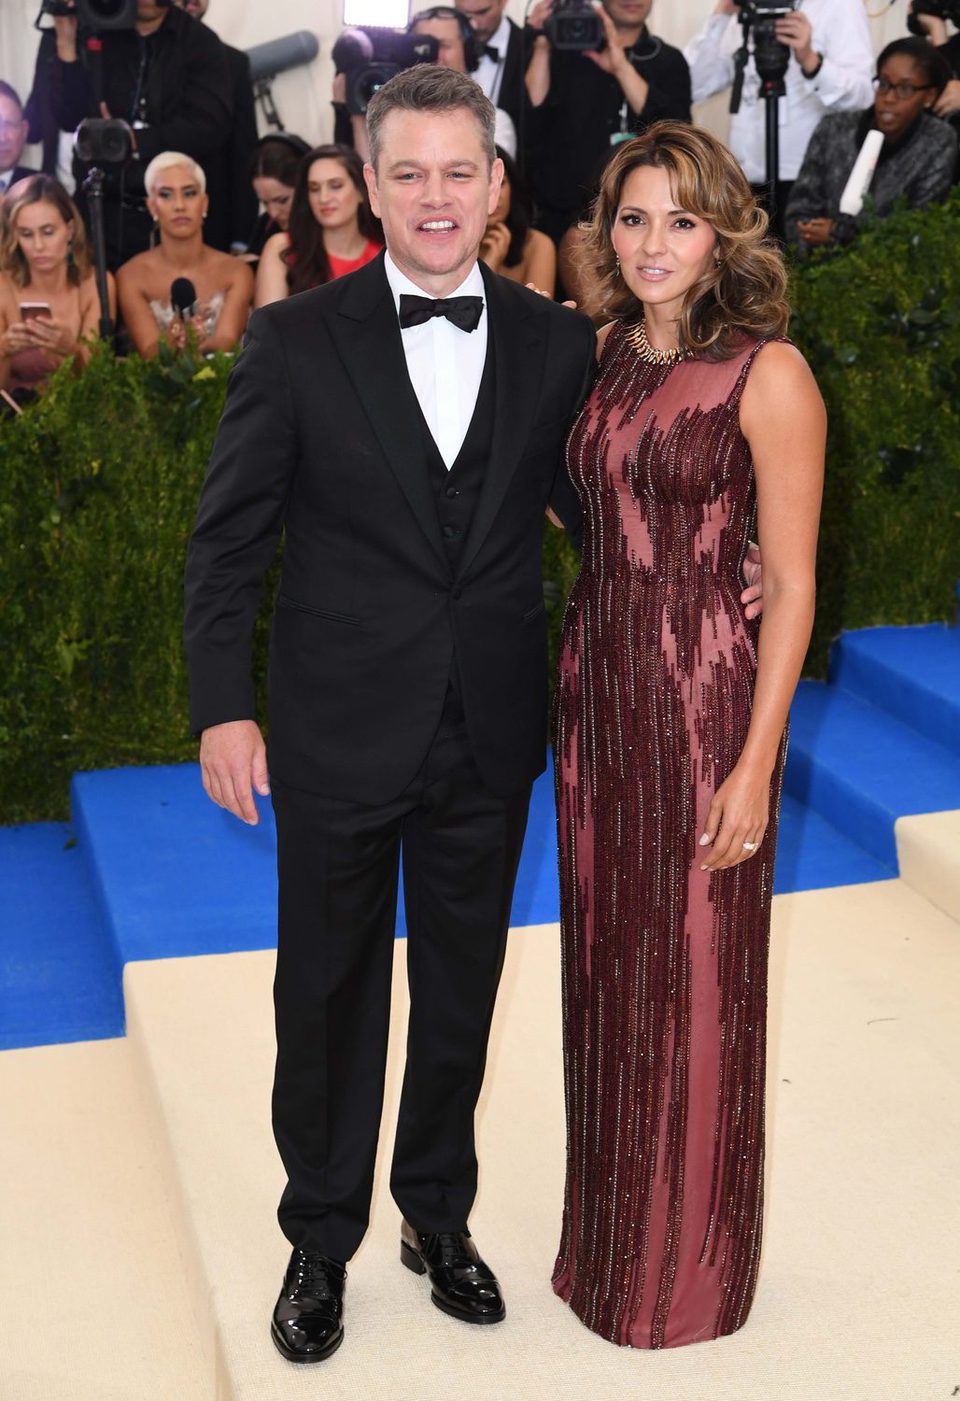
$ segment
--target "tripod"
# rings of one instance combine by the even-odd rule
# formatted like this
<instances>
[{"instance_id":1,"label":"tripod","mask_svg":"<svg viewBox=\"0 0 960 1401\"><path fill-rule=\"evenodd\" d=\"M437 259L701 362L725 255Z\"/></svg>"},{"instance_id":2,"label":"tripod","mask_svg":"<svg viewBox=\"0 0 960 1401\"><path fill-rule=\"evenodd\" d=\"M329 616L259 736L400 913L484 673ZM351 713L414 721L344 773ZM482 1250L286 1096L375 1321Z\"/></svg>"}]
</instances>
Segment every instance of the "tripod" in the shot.
<instances>
[{"instance_id":1,"label":"tripod","mask_svg":"<svg viewBox=\"0 0 960 1401\"><path fill-rule=\"evenodd\" d=\"M787 94L784 80L790 58L790 48L776 38L773 18L756 19L746 8L739 15L742 31L742 43L734 59L735 73L730 105L731 116L740 110L745 70L751 53L750 42L751 25L754 29L753 54L761 85L760 94L765 104L765 181L767 210L772 226L778 217L777 192L779 176L779 100Z\"/></svg>"}]
</instances>

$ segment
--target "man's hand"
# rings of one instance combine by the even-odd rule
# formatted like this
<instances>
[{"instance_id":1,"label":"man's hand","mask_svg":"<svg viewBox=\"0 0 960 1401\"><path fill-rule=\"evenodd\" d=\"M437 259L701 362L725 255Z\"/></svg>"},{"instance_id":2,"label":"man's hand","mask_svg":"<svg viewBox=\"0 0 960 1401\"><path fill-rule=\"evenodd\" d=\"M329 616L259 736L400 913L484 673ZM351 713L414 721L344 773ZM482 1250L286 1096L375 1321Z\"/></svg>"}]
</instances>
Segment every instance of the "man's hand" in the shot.
<instances>
[{"instance_id":1,"label":"man's hand","mask_svg":"<svg viewBox=\"0 0 960 1401\"><path fill-rule=\"evenodd\" d=\"M253 789L263 797L269 793L265 745L259 728L253 720L239 720L212 726L203 731L200 748L200 760L204 790L212 801L250 825L258 825L259 817L253 796Z\"/></svg>"},{"instance_id":2,"label":"man's hand","mask_svg":"<svg viewBox=\"0 0 960 1401\"><path fill-rule=\"evenodd\" d=\"M803 70L813 70L819 60L819 56L812 47L813 30L809 20L802 12L794 12L776 21L775 29L776 39L790 47Z\"/></svg>"},{"instance_id":3,"label":"man's hand","mask_svg":"<svg viewBox=\"0 0 960 1401\"><path fill-rule=\"evenodd\" d=\"M719 0L713 13L721 15L732 15L736 13L738 8L734 0Z\"/></svg>"},{"instance_id":4,"label":"man's hand","mask_svg":"<svg viewBox=\"0 0 960 1401\"><path fill-rule=\"evenodd\" d=\"M933 109L936 115L940 117L947 117L960 110L960 79L951 79L944 88Z\"/></svg>"},{"instance_id":5,"label":"man's hand","mask_svg":"<svg viewBox=\"0 0 960 1401\"><path fill-rule=\"evenodd\" d=\"M763 610L762 587L762 565L759 547L751 542L744 560L743 573L747 586L740 595L740 602L745 605L744 611L746 619L753 619L761 615Z\"/></svg>"},{"instance_id":6,"label":"man's hand","mask_svg":"<svg viewBox=\"0 0 960 1401\"><path fill-rule=\"evenodd\" d=\"M797 227L802 242L806 245L811 247L826 246L832 239L835 225L835 221L828 218L820 217L807 220L798 220Z\"/></svg>"}]
</instances>

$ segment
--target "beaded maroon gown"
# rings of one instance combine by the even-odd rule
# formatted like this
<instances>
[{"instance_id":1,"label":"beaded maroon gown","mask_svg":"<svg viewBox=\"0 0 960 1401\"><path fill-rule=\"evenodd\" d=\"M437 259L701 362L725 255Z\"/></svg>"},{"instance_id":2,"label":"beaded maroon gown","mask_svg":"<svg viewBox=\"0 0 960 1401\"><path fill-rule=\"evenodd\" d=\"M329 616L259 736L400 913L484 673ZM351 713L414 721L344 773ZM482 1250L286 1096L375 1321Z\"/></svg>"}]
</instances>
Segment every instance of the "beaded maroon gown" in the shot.
<instances>
[{"instance_id":1,"label":"beaded maroon gown","mask_svg":"<svg viewBox=\"0 0 960 1401\"><path fill-rule=\"evenodd\" d=\"M555 714L555 745L561 889L565 1082L568 1148L563 1230L553 1287L590 1329L618 1344L644 1348L679 1346L733 1332L746 1321L756 1284L762 1225L767 949L783 747L772 784L770 825L758 855L726 871L701 873L700 837L713 793L736 764L748 730L756 665L757 624L743 620L741 568L754 520L755 490L750 450L739 428L739 401L758 341L723 363L689 359L671 368L642 362L617 324L607 336L596 385L569 437L568 465L585 513L582 567L565 614Z\"/></svg>"}]
</instances>

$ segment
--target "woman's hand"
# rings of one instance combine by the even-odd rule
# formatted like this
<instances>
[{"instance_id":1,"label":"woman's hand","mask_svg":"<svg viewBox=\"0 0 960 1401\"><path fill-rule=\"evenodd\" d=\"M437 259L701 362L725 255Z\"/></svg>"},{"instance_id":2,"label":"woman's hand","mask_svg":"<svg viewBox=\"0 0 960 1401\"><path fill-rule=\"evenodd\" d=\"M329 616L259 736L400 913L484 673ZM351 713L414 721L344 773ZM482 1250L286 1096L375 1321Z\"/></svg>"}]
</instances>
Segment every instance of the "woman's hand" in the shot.
<instances>
[{"instance_id":1,"label":"woman's hand","mask_svg":"<svg viewBox=\"0 0 960 1401\"><path fill-rule=\"evenodd\" d=\"M35 348L35 343L28 333L28 323L18 321L10 324L0 337L0 355L7 358L22 350Z\"/></svg>"},{"instance_id":2,"label":"woman's hand","mask_svg":"<svg viewBox=\"0 0 960 1401\"><path fill-rule=\"evenodd\" d=\"M25 323L30 342L36 348L41 348L52 354L65 358L76 350L78 343L73 330L67 323L52 316L34 317Z\"/></svg>"},{"instance_id":3,"label":"woman's hand","mask_svg":"<svg viewBox=\"0 0 960 1401\"><path fill-rule=\"evenodd\" d=\"M594 0L593 7L602 25L607 47L601 51L584 50L584 55L605 72L616 76L626 68L631 67L617 29L606 10L601 4Z\"/></svg>"},{"instance_id":4,"label":"woman's hand","mask_svg":"<svg viewBox=\"0 0 960 1401\"><path fill-rule=\"evenodd\" d=\"M754 855L762 843L769 819L769 795L771 774L744 766L741 761L717 790L710 807L704 831L699 840L700 848L713 847L701 866L701 870L715 871L738 864Z\"/></svg>"},{"instance_id":5,"label":"woman's hand","mask_svg":"<svg viewBox=\"0 0 960 1401\"><path fill-rule=\"evenodd\" d=\"M803 221L798 221L797 227L801 240L805 245L813 247L826 245L832 240L834 229L834 220L827 218L814 218Z\"/></svg>"},{"instance_id":6,"label":"woman's hand","mask_svg":"<svg viewBox=\"0 0 960 1401\"><path fill-rule=\"evenodd\" d=\"M542 31L546 22L550 18L554 7L553 0L537 0L526 19L526 27L536 31Z\"/></svg>"},{"instance_id":7,"label":"woman's hand","mask_svg":"<svg viewBox=\"0 0 960 1401\"><path fill-rule=\"evenodd\" d=\"M499 271L503 265L510 246L511 236L510 232L505 223L499 222L492 222L487 225L485 233L480 245L479 256L492 271Z\"/></svg>"}]
</instances>

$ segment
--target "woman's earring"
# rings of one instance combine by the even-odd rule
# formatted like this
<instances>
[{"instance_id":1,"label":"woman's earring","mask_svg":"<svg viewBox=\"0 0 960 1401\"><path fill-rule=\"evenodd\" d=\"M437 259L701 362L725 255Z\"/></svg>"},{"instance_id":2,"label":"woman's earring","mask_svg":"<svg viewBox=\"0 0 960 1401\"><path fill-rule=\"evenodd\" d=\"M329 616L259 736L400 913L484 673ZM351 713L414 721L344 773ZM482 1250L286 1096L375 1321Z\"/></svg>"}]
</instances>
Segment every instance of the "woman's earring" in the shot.
<instances>
[{"instance_id":1,"label":"woman's earring","mask_svg":"<svg viewBox=\"0 0 960 1401\"><path fill-rule=\"evenodd\" d=\"M621 274L621 263L618 255L616 258L616 272L619 277Z\"/></svg>"}]
</instances>

